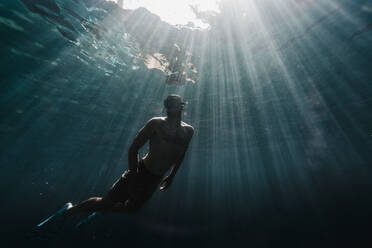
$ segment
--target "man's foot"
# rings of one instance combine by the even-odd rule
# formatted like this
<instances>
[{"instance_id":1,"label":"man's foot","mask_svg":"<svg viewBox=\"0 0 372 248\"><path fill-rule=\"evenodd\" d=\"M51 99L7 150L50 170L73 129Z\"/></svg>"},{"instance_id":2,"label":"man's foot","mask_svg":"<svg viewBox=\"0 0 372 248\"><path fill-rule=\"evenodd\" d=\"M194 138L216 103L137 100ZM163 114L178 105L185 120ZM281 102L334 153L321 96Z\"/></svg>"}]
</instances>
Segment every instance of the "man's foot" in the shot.
<instances>
[{"instance_id":1,"label":"man's foot","mask_svg":"<svg viewBox=\"0 0 372 248\"><path fill-rule=\"evenodd\" d=\"M55 219L62 216L67 210L73 207L72 203L71 202L67 202L62 208L52 215L40 223L35 227L40 228L49 222L50 222Z\"/></svg>"}]
</instances>

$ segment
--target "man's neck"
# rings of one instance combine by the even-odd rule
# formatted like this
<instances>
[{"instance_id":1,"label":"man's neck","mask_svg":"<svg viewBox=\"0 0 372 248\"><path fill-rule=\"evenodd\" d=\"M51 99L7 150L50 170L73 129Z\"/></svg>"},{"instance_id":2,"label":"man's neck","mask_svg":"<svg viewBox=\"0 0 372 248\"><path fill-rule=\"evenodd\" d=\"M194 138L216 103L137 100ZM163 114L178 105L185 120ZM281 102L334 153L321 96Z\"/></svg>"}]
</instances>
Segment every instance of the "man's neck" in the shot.
<instances>
[{"instance_id":1,"label":"man's neck","mask_svg":"<svg viewBox=\"0 0 372 248\"><path fill-rule=\"evenodd\" d=\"M180 126L181 122L181 112L170 112L172 113L168 113L167 120L170 126L170 127L174 127L175 128L179 126Z\"/></svg>"}]
</instances>

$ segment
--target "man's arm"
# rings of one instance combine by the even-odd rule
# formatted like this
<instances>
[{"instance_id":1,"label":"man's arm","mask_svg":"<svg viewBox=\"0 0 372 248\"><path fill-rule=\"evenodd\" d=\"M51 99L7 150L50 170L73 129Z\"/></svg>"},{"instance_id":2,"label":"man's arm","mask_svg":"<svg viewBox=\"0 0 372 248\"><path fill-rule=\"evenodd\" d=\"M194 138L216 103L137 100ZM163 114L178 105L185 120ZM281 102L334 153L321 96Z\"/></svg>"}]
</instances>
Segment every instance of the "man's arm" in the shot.
<instances>
[{"instance_id":1,"label":"man's arm","mask_svg":"<svg viewBox=\"0 0 372 248\"><path fill-rule=\"evenodd\" d=\"M185 145L184 150L181 156L177 159L172 167L170 174L167 176L173 178L177 172L180 166L183 161L187 150L192 137L194 132L194 129L190 126L188 131L187 140Z\"/></svg>"},{"instance_id":2,"label":"man's arm","mask_svg":"<svg viewBox=\"0 0 372 248\"><path fill-rule=\"evenodd\" d=\"M160 189L161 190L167 189L166 188L170 185L180 166L184 159L186 151L187 151L189 143L193 135L194 131L194 130L191 126L190 129L188 133L187 141L185 145L184 150L181 156L177 159L172 167L170 172L168 176L167 175L161 184Z\"/></svg>"},{"instance_id":3,"label":"man's arm","mask_svg":"<svg viewBox=\"0 0 372 248\"><path fill-rule=\"evenodd\" d=\"M176 174L180 166L184 159L186 151L188 146L186 146L185 150L180 158L178 159L177 160L173 165L169 174L167 177L171 179L173 179L173 178Z\"/></svg>"},{"instance_id":4,"label":"man's arm","mask_svg":"<svg viewBox=\"0 0 372 248\"><path fill-rule=\"evenodd\" d=\"M155 124L156 120L154 119L150 119L143 128L139 131L131 145L129 149L128 156L128 164L129 170L136 170L138 165L138 152L139 150L147 141L153 134L155 130Z\"/></svg>"}]
</instances>

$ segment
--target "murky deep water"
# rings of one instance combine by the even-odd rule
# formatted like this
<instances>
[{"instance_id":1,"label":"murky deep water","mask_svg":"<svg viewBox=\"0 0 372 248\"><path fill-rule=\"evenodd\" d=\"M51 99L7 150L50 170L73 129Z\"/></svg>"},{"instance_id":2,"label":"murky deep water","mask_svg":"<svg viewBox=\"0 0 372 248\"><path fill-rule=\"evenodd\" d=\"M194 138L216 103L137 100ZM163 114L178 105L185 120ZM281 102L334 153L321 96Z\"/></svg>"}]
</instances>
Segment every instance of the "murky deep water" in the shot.
<instances>
[{"instance_id":1,"label":"murky deep water","mask_svg":"<svg viewBox=\"0 0 372 248\"><path fill-rule=\"evenodd\" d=\"M278 1L222 1L220 15L201 14L211 25L211 30L199 30L168 25L144 9L132 11L119 9L111 3L89 0L3 0L0 4L0 125L1 233L6 247L15 247L14 240L27 247L97 246L114 247L159 245L166 247L232 246L239 247L371 247L372 191L372 71L372 2L367 0L343 1L292 0ZM184 162L171 188L166 193L158 192L137 216L113 214L98 217L79 230L73 228L76 219L42 232L32 232L34 225L68 201L77 202L91 196L104 194L127 166L127 150L138 129L151 117L163 114L162 101L168 93L180 93L188 103L183 119L195 127L196 132ZM166 74L177 73L181 75L178 81L167 79Z\"/></svg>"}]
</instances>

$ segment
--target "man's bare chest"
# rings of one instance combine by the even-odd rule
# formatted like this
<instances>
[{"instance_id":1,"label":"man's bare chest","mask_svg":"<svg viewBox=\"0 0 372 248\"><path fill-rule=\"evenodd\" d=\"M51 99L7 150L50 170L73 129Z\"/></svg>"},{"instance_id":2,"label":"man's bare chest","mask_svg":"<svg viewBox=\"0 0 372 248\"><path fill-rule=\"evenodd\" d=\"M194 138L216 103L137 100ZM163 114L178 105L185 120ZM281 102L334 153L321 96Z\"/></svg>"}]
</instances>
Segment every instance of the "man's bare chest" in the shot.
<instances>
[{"instance_id":1,"label":"man's bare chest","mask_svg":"<svg viewBox=\"0 0 372 248\"><path fill-rule=\"evenodd\" d=\"M181 128L174 130L169 129L165 127L161 127L156 130L155 134L155 138L159 143L163 143L165 145L173 146L177 147L179 146L181 147L185 145L186 141L186 135L183 129Z\"/></svg>"}]
</instances>

